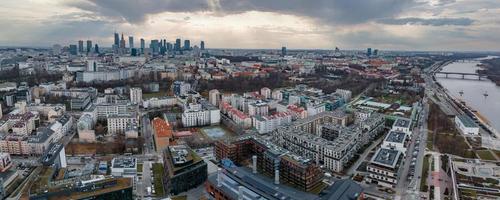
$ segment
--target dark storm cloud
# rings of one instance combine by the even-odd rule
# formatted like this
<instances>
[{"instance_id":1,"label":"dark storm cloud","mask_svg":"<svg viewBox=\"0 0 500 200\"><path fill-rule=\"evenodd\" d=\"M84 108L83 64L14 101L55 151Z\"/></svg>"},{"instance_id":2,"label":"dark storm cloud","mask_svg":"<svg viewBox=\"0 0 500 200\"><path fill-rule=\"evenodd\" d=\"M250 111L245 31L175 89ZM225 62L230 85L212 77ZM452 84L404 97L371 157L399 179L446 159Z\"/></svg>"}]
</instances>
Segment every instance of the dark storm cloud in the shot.
<instances>
[{"instance_id":1,"label":"dark storm cloud","mask_svg":"<svg viewBox=\"0 0 500 200\"><path fill-rule=\"evenodd\" d=\"M249 11L261 11L282 13L310 17L329 23L346 24L354 24L361 23L375 19L388 18L395 16L407 8L409 8L416 4L413 0L371 0L367 1L349 0L316 0L312 1L306 0L81 0L83 1L73 2L68 5L109 17L121 18L131 23L139 23L144 21L149 14L155 14L163 12L182 12L213 11L219 14L223 14L239 13Z\"/></svg>"},{"instance_id":2,"label":"dark storm cloud","mask_svg":"<svg viewBox=\"0 0 500 200\"><path fill-rule=\"evenodd\" d=\"M436 26L446 26L450 25L457 26L468 26L473 24L474 22L475 21L469 18L432 18L428 19L422 18L386 18L388 19L384 19L378 20L379 23L393 25L415 25Z\"/></svg>"},{"instance_id":3,"label":"dark storm cloud","mask_svg":"<svg viewBox=\"0 0 500 200\"><path fill-rule=\"evenodd\" d=\"M203 10L207 10L209 7L207 0L81 0L83 1L70 2L68 5L87 11L104 16L112 17L114 19L122 19L131 23L138 23L143 22L148 14L154 14L167 11L186 12L191 12Z\"/></svg>"}]
</instances>

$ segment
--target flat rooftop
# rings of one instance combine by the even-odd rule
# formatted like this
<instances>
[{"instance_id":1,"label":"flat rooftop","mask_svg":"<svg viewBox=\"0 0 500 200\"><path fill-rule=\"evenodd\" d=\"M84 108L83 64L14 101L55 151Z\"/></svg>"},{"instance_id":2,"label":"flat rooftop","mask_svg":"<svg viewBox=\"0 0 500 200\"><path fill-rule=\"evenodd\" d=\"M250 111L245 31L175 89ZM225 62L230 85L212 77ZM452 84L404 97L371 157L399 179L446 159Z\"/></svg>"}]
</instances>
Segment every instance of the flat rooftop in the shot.
<instances>
[{"instance_id":1,"label":"flat rooftop","mask_svg":"<svg viewBox=\"0 0 500 200\"><path fill-rule=\"evenodd\" d=\"M404 143L404 142L406 138L406 133L401 132L397 131L390 131L389 133L384 140L388 142L399 143Z\"/></svg>"},{"instance_id":2,"label":"flat rooftop","mask_svg":"<svg viewBox=\"0 0 500 200\"><path fill-rule=\"evenodd\" d=\"M121 157L119 158L114 158L112 161L112 168L136 168L136 158L126 157Z\"/></svg>"},{"instance_id":3,"label":"flat rooftop","mask_svg":"<svg viewBox=\"0 0 500 200\"><path fill-rule=\"evenodd\" d=\"M460 120L463 125L468 128L477 128L478 126L471 118L465 115L457 115L456 117Z\"/></svg>"},{"instance_id":4,"label":"flat rooftop","mask_svg":"<svg viewBox=\"0 0 500 200\"><path fill-rule=\"evenodd\" d=\"M408 119L398 118L395 122L393 126L408 128L410 127L410 120Z\"/></svg>"},{"instance_id":5,"label":"flat rooftop","mask_svg":"<svg viewBox=\"0 0 500 200\"><path fill-rule=\"evenodd\" d=\"M170 146L169 148L172 159L172 161L174 164L175 165L181 165L186 163L192 160L194 158L192 158L190 149L187 146L183 145L177 145L175 146Z\"/></svg>"},{"instance_id":6,"label":"flat rooftop","mask_svg":"<svg viewBox=\"0 0 500 200\"><path fill-rule=\"evenodd\" d=\"M375 154L372 158L371 163L376 164L387 167L391 168L395 168L400 156L401 156L401 152L396 150L383 148L379 148Z\"/></svg>"}]
</instances>

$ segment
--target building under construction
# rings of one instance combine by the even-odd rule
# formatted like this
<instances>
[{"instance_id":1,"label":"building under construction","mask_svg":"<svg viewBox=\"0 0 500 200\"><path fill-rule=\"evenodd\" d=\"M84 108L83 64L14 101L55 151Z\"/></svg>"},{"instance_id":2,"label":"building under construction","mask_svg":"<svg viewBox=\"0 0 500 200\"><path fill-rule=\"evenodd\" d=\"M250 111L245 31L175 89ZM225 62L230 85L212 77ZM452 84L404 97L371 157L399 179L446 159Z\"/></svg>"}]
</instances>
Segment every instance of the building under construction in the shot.
<instances>
[{"instance_id":1,"label":"building under construction","mask_svg":"<svg viewBox=\"0 0 500 200\"><path fill-rule=\"evenodd\" d=\"M218 160L229 159L239 165L247 165L251 164L254 173L260 173L274 178L276 184L283 183L291 186L303 191L310 191L320 189L323 187L322 181L323 176L322 169L309 159L303 158L275 145L267 140L258 136L244 136L231 141L226 140L217 141L215 145L215 153Z\"/></svg>"}]
</instances>

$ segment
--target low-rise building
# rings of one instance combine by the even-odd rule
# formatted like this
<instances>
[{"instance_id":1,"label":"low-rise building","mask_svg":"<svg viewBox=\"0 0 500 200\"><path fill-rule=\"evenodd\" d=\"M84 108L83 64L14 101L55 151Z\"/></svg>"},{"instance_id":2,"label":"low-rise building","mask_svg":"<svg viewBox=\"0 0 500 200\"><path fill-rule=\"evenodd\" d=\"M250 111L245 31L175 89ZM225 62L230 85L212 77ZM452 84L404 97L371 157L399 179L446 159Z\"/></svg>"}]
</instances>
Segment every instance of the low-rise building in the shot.
<instances>
[{"instance_id":1,"label":"low-rise building","mask_svg":"<svg viewBox=\"0 0 500 200\"><path fill-rule=\"evenodd\" d=\"M402 132L406 133L408 136L408 138L411 138L412 133L411 130L411 121L410 119L402 118L397 118L393 125L391 130Z\"/></svg>"},{"instance_id":2,"label":"low-rise building","mask_svg":"<svg viewBox=\"0 0 500 200\"><path fill-rule=\"evenodd\" d=\"M111 165L111 175L118 177L122 177L133 178L136 176L137 172L137 162L136 158L132 157L117 157L112 160Z\"/></svg>"},{"instance_id":3,"label":"low-rise building","mask_svg":"<svg viewBox=\"0 0 500 200\"><path fill-rule=\"evenodd\" d=\"M404 155L406 155L406 145L407 137L406 133L395 131L390 131L386 136L383 141L381 147L384 148L391 149L399 151Z\"/></svg>"},{"instance_id":4,"label":"low-rise building","mask_svg":"<svg viewBox=\"0 0 500 200\"><path fill-rule=\"evenodd\" d=\"M157 117L152 120L152 125L154 133L154 137L155 147L156 151L161 151L169 146L171 141L173 141L173 131L171 126L168 121Z\"/></svg>"},{"instance_id":5,"label":"low-rise building","mask_svg":"<svg viewBox=\"0 0 500 200\"><path fill-rule=\"evenodd\" d=\"M457 127L463 134L468 135L479 135L479 126L469 117L465 115L459 115L455 116L455 123Z\"/></svg>"},{"instance_id":6,"label":"low-rise building","mask_svg":"<svg viewBox=\"0 0 500 200\"><path fill-rule=\"evenodd\" d=\"M200 157L188 147L185 145L177 145L175 146L170 146L165 150L163 154L164 159L164 189L168 194L172 193L172 194L176 195L182 192L185 192L202 184L206 181L207 177L207 163Z\"/></svg>"},{"instance_id":7,"label":"low-rise building","mask_svg":"<svg viewBox=\"0 0 500 200\"><path fill-rule=\"evenodd\" d=\"M182 123L184 127L192 127L210 125L214 125L219 124L221 119L220 114L220 110L213 105L206 101L202 100L199 104L189 104L189 106L186 106L182 115Z\"/></svg>"},{"instance_id":8,"label":"low-rise building","mask_svg":"<svg viewBox=\"0 0 500 200\"><path fill-rule=\"evenodd\" d=\"M0 152L0 173L2 173L6 171L12 167L12 161L9 153L2 152L1 154Z\"/></svg>"},{"instance_id":9,"label":"low-rise building","mask_svg":"<svg viewBox=\"0 0 500 200\"><path fill-rule=\"evenodd\" d=\"M292 121L292 116L291 114L287 112L282 112L284 113L278 113L268 116L259 116L261 115L254 116L252 122L253 122L253 126L257 131L257 132L261 134L268 133L275 130L279 127L286 124L290 124Z\"/></svg>"},{"instance_id":10,"label":"low-rise building","mask_svg":"<svg viewBox=\"0 0 500 200\"><path fill-rule=\"evenodd\" d=\"M114 115L109 115L107 119L108 130L108 134L110 134L125 133L126 129L129 124L136 124L138 123L137 116L132 113L128 113L130 114Z\"/></svg>"},{"instance_id":11,"label":"low-rise building","mask_svg":"<svg viewBox=\"0 0 500 200\"><path fill-rule=\"evenodd\" d=\"M366 177L369 182L376 183L381 186L390 188L394 188L398 181L398 176L399 178L398 172L399 166L402 159L402 153L397 150L383 148L379 148L373 156L370 162L367 167L367 172L370 174Z\"/></svg>"},{"instance_id":12,"label":"low-rise building","mask_svg":"<svg viewBox=\"0 0 500 200\"><path fill-rule=\"evenodd\" d=\"M55 140L54 139L54 135L55 137L54 131L48 128L40 128L36 131L36 135L30 136L28 139L28 144L30 151L30 155L43 155Z\"/></svg>"}]
</instances>

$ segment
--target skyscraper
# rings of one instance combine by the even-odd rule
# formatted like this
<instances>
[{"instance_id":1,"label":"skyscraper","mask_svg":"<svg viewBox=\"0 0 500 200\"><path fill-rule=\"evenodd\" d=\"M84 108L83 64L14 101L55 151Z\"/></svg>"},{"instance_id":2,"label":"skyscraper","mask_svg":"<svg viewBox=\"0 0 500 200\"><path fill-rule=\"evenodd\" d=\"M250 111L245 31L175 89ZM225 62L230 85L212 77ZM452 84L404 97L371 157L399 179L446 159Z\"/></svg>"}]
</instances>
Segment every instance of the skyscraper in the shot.
<instances>
[{"instance_id":1,"label":"skyscraper","mask_svg":"<svg viewBox=\"0 0 500 200\"><path fill-rule=\"evenodd\" d=\"M139 53L144 54L145 45L145 41L142 37L140 40L140 44L141 52Z\"/></svg>"},{"instance_id":2,"label":"skyscraper","mask_svg":"<svg viewBox=\"0 0 500 200\"><path fill-rule=\"evenodd\" d=\"M167 43L166 45L167 51L172 51L173 48L172 43L168 42Z\"/></svg>"},{"instance_id":3,"label":"skyscraper","mask_svg":"<svg viewBox=\"0 0 500 200\"><path fill-rule=\"evenodd\" d=\"M151 50L153 54L157 54L159 51L159 41L157 40L151 40L150 47L152 50Z\"/></svg>"},{"instance_id":4,"label":"skyscraper","mask_svg":"<svg viewBox=\"0 0 500 200\"><path fill-rule=\"evenodd\" d=\"M119 48L120 46L120 49L124 49L126 44L123 34L122 32Z\"/></svg>"},{"instance_id":5,"label":"skyscraper","mask_svg":"<svg viewBox=\"0 0 500 200\"><path fill-rule=\"evenodd\" d=\"M206 42L202 41L200 43L200 48L201 50L205 50L205 43Z\"/></svg>"},{"instance_id":6,"label":"skyscraper","mask_svg":"<svg viewBox=\"0 0 500 200\"><path fill-rule=\"evenodd\" d=\"M96 54L99 54L99 48L98 44L95 44L94 51Z\"/></svg>"},{"instance_id":7,"label":"skyscraper","mask_svg":"<svg viewBox=\"0 0 500 200\"><path fill-rule=\"evenodd\" d=\"M378 49L374 49L373 51L373 55L376 56L378 55Z\"/></svg>"},{"instance_id":8,"label":"skyscraper","mask_svg":"<svg viewBox=\"0 0 500 200\"><path fill-rule=\"evenodd\" d=\"M184 40L184 48L182 49L186 50L190 50L191 48L190 44L190 40Z\"/></svg>"},{"instance_id":9,"label":"skyscraper","mask_svg":"<svg viewBox=\"0 0 500 200\"><path fill-rule=\"evenodd\" d=\"M174 45L174 50L177 51L181 50L181 39L176 39L175 46Z\"/></svg>"},{"instance_id":10,"label":"skyscraper","mask_svg":"<svg viewBox=\"0 0 500 200\"><path fill-rule=\"evenodd\" d=\"M72 55L77 55L78 51L77 53L77 45L69 45L69 53ZM82 47L83 45L83 40L82 42Z\"/></svg>"},{"instance_id":11,"label":"skyscraper","mask_svg":"<svg viewBox=\"0 0 500 200\"><path fill-rule=\"evenodd\" d=\"M133 36L129 36L129 48L132 49L134 48L134 40Z\"/></svg>"},{"instance_id":12,"label":"skyscraper","mask_svg":"<svg viewBox=\"0 0 500 200\"><path fill-rule=\"evenodd\" d=\"M120 41L119 36L119 34L115 32L114 35L114 46L115 44L118 48L119 44L119 39Z\"/></svg>"},{"instance_id":13,"label":"skyscraper","mask_svg":"<svg viewBox=\"0 0 500 200\"><path fill-rule=\"evenodd\" d=\"M87 53L91 53L92 49L92 41L91 40L87 40L86 43L86 51Z\"/></svg>"},{"instance_id":14,"label":"skyscraper","mask_svg":"<svg viewBox=\"0 0 500 200\"><path fill-rule=\"evenodd\" d=\"M84 46L83 40L79 40L78 43L78 52L82 53L84 51L84 47L83 44Z\"/></svg>"},{"instance_id":15,"label":"skyscraper","mask_svg":"<svg viewBox=\"0 0 500 200\"><path fill-rule=\"evenodd\" d=\"M372 52L372 49L371 48L367 48L366 56L367 54L367 56L371 56Z\"/></svg>"},{"instance_id":16,"label":"skyscraper","mask_svg":"<svg viewBox=\"0 0 500 200\"><path fill-rule=\"evenodd\" d=\"M283 57L287 55L287 51L286 47L282 47L281 52L281 56L283 56Z\"/></svg>"}]
</instances>

